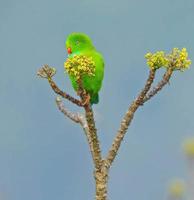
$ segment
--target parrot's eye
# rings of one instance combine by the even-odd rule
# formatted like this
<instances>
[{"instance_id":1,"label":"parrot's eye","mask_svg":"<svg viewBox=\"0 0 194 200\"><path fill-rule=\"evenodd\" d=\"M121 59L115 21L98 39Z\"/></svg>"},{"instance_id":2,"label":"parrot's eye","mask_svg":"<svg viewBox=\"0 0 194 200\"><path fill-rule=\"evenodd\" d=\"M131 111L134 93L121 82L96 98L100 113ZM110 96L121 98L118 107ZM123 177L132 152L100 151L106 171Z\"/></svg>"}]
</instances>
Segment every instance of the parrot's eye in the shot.
<instances>
[{"instance_id":1,"label":"parrot's eye","mask_svg":"<svg viewBox=\"0 0 194 200\"><path fill-rule=\"evenodd\" d=\"M77 46L78 45L81 43L78 41L75 42Z\"/></svg>"}]
</instances>

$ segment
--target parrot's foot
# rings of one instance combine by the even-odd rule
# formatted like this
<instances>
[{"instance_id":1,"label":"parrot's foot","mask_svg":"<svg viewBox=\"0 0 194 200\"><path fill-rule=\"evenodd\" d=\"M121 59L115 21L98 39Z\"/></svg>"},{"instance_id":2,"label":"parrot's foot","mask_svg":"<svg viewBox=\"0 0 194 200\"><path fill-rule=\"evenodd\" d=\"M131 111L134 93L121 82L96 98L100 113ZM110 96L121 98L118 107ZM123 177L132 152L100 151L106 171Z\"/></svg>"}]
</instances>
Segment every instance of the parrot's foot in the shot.
<instances>
[{"instance_id":1,"label":"parrot's foot","mask_svg":"<svg viewBox=\"0 0 194 200\"><path fill-rule=\"evenodd\" d=\"M82 103L83 106L88 105L90 102L90 96L91 95L87 94L85 99Z\"/></svg>"}]
</instances>

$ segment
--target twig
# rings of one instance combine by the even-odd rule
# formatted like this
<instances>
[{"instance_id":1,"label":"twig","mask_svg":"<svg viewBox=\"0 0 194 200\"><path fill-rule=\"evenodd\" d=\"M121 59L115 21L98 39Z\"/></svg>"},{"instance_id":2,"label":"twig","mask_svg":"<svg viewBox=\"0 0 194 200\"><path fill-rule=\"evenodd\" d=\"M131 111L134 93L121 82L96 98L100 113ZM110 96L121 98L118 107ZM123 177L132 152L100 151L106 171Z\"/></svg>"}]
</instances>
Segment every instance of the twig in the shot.
<instances>
[{"instance_id":1,"label":"twig","mask_svg":"<svg viewBox=\"0 0 194 200\"><path fill-rule=\"evenodd\" d=\"M158 83L156 87L155 87L149 92L148 93L144 98L143 103L144 103L154 96L155 95L168 83L169 83L169 81L173 72L172 68L168 68L168 69L163 76L163 79Z\"/></svg>"},{"instance_id":2,"label":"twig","mask_svg":"<svg viewBox=\"0 0 194 200\"><path fill-rule=\"evenodd\" d=\"M80 123L80 118L79 114L76 114L71 112L66 108L62 102L61 98L58 96L56 98L56 103L58 107L59 110L66 116L73 121L77 123Z\"/></svg>"},{"instance_id":3,"label":"twig","mask_svg":"<svg viewBox=\"0 0 194 200\"><path fill-rule=\"evenodd\" d=\"M143 104L144 98L151 86L155 77L155 70L150 70L149 76L143 89L135 100L133 101L125 115L122 121L121 120L121 125L119 129L111 147L106 158L106 159L108 167L109 169L116 156L122 141L129 126L133 118L135 112L141 104L142 106Z\"/></svg>"},{"instance_id":4,"label":"twig","mask_svg":"<svg viewBox=\"0 0 194 200\"><path fill-rule=\"evenodd\" d=\"M68 94L60 90L55 83L51 78L48 78L48 81L50 85L54 91L56 93L60 95L64 98L77 105L78 106L82 107L82 105L81 101L80 101L77 99L76 99Z\"/></svg>"},{"instance_id":5,"label":"twig","mask_svg":"<svg viewBox=\"0 0 194 200\"><path fill-rule=\"evenodd\" d=\"M82 107L83 106L80 100L77 99L59 89L59 88L56 84L52 79L52 76L54 76L56 72L57 71L53 68L49 67L49 65L43 65L43 67L42 68L38 70L37 75L38 75L43 78L46 78L48 81L50 85L55 93L60 95L62 97L77 105L78 106Z\"/></svg>"},{"instance_id":6,"label":"twig","mask_svg":"<svg viewBox=\"0 0 194 200\"><path fill-rule=\"evenodd\" d=\"M88 95L82 86L81 80L78 80L79 89L80 91L78 92L80 97L81 97L81 101L60 90L53 80L52 81L52 76L54 76L56 72L56 69L54 68L49 67L49 65L43 65L43 67L38 70L37 75L41 77L42 78L46 78L48 81L50 85L56 94L58 94L62 97L81 107L84 107L85 111L85 117L84 119L81 115L72 113L66 109L62 103L62 102L59 97L57 97L56 102L59 109L62 112L69 118L75 122L81 124L87 137L95 167L96 169L100 170L100 166L102 161L100 147L97 135L97 131L96 131L94 118L92 109L90 105L90 102L86 101L88 96Z\"/></svg>"},{"instance_id":7,"label":"twig","mask_svg":"<svg viewBox=\"0 0 194 200\"><path fill-rule=\"evenodd\" d=\"M89 147L90 147L90 151L92 155L93 161L96 155L95 154L95 152L93 142L93 140L90 133L87 122L85 118L82 114L78 113L76 113L76 114L69 111L64 105L60 97L58 97L57 96L56 101L57 106L62 113L70 119L75 122L80 124L81 125L83 129L85 134L88 141Z\"/></svg>"}]
</instances>

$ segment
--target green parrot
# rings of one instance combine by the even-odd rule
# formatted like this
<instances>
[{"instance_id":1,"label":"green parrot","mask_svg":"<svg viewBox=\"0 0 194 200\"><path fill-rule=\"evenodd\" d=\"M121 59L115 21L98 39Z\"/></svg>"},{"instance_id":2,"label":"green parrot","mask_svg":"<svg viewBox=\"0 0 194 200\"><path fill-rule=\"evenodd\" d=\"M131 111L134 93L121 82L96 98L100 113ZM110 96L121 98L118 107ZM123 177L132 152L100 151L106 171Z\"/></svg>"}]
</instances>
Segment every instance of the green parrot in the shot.
<instances>
[{"instance_id":1,"label":"green parrot","mask_svg":"<svg viewBox=\"0 0 194 200\"><path fill-rule=\"evenodd\" d=\"M77 32L72 32L74 33L69 34L66 41L66 48L68 53L68 57L71 58L76 55L83 55L87 57L91 57L93 59L95 66L95 72L94 76L85 75L82 77L82 81L83 87L89 95L89 100L91 104L97 104L99 101L99 97L98 93L101 88L104 75L104 60L102 55L97 51L92 43L91 39L86 34ZM74 89L76 91L78 90L78 86L75 77L69 74L71 82Z\"/></svg>"}]
</instances>

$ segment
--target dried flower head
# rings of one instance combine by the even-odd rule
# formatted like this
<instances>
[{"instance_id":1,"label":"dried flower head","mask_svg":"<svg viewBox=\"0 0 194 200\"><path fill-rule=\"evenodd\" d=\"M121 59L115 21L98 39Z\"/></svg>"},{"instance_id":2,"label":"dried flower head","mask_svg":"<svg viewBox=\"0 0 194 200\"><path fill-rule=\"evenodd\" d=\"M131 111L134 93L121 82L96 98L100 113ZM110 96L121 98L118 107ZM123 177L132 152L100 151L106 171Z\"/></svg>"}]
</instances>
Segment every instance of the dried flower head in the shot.
<instances>
[{"instance_id":1,"label":"dried flower head","mask_svg":"<svg viewBox=\"0 0 194 200\"><path fill-rule=\"evenodd\" d=\"M48 78L53 77L56 73L56 69L52 67L50 67L50 66L46 64L44 65L38 70L37 75L42 78Z\"/></svg>"},{"instance_id":2,"label":"dried flower head","mask_svg":"<svg viewBox=\"0 0 194 200\"><path fill-rule=\"evenodd\" d=\"M76 55L71 58L68 58L64 64L64 66L68 74L74 76L77 80L81 78L84 75L94 76L95 74L95 64L92 58L93 57L89 57L82 55Z\"/></svg>"}]
</instances>

